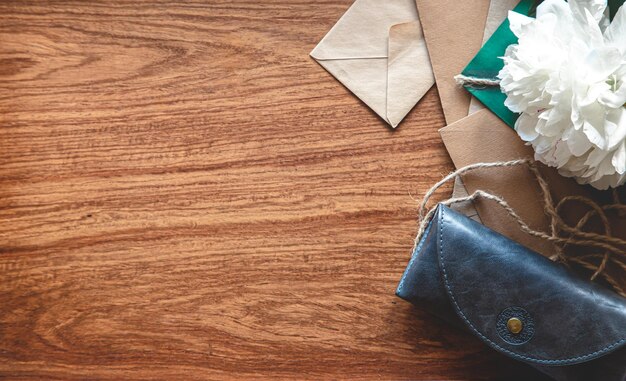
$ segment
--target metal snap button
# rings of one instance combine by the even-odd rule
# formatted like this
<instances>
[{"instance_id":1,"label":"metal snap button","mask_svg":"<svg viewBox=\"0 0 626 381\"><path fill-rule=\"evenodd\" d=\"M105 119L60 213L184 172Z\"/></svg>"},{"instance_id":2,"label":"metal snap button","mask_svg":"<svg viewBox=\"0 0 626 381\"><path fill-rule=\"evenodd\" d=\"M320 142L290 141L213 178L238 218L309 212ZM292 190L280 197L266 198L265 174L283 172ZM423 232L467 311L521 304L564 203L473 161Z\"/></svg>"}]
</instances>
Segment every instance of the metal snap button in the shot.
<instances>
[{"instance_id":1,"label":"metal snap button","mask_svg":"<svg viewBox=\"0 0 626 381\"><path fill-rule=\"evenodd\" d=\"M529 341L533 337L535 329L535 323L533 318L524 308L513 306L504 309L497 318L496 325L496 329L498 334L503 341L509 344L516 345L521 345Z\"/></svg>"},{"instance_id":2,"label":"metal snap button","mask_svg":"<svg viewBox=\"0 0 626 381\"><path fill-rule=\"evenodd\" d=\"M519 334L523 329L523 322L519 319L515 317L508 319L507 325L507 329L513 334Z\"/></svg>"}]
</instances>

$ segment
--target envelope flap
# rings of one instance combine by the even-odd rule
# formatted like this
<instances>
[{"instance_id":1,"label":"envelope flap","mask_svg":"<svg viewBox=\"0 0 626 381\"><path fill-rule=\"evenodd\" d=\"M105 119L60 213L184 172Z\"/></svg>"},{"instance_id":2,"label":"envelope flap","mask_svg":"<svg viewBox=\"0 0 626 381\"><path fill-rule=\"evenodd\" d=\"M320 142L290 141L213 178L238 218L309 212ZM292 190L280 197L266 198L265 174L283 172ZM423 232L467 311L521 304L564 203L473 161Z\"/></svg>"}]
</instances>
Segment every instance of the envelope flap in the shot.
<instances>
[{"instance_id":1,"label":"envelope flap","mask_svg":"<svg viewBox=\"0 0 626 381\"><path fill-rule=\"evenodd\" d=\"M434 83L434 78L426 45L419 21L415 21L393 25L389 31L389 43L387 77L387 119L392 126L396 127L430 88Z\"/></svg>"},{"instance_id":2,"label":"envelope flap","mask_svg":"<svg viewBox=\"0 0 626 381\"><path fill-rule=\"evenodd\" d=\"M387 80L386 76L387 66L387 58L378 58L376 59L352 59L330 60L318 60L319 64L327 70L345 86L382 118L387 122L386 111L386 92Z\"/></svg>"},{"instance_id":3,"label":"envelope flap","mask_svg":"<svg viewBox=\"0 0 626 381\"><path fill-rule=\"evenodd\" d=\"M365 58L386 58L388 54L388 41L390 28L396 24L418 20L417 10L414 0L356 0L354 3L311 53L312 57L319 60Z\"/></svg>"},{"instance_id":4,"label":"envelope flap","mask_svg":"<svg viewBox=\"0 0 626 381\"><path fill-rule=\"evenodd\" d=\"M579 278L565 268L468 218L444 206L440 206L430 229L437 229L439 265L446 291L457 314L472 332L493 348L508 356L527 362L546 365L569 365L588 361L618 349L626 344L626 300L595 283ZM514 333L516 329L509 325L510 319L518 319L521 331Z\"/></svg>"}]
</instances>

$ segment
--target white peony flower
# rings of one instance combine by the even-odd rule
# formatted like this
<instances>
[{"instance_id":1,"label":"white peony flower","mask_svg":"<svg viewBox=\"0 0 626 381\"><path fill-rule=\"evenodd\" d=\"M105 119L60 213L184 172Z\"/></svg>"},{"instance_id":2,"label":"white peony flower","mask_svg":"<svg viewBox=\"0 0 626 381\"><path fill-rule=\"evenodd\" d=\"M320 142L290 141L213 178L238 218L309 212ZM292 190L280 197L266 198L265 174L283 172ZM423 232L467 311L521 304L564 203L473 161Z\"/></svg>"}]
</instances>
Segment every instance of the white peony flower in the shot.
<instances>
[{"instance_id":1,"label":"white peony flower","mask_svg":"<svg viewBox=\"0 0 626 381\"><path fill-rule=\"evenodd\" d=\"M538 6L535 20L510 11L509 18L512 32L519 38L518 44L509 46L503 58L505 65L499 74L501 90L507 95L505 104L510 110L521 114L515 126L518 135L534 148L536 160L557 168L562 175L576 178L578 182L588 184L600 189L620 186L626 182L626 6L621 7L610 24L608 19L606 0L547 0Z\"/></svg>"}]
</instances>

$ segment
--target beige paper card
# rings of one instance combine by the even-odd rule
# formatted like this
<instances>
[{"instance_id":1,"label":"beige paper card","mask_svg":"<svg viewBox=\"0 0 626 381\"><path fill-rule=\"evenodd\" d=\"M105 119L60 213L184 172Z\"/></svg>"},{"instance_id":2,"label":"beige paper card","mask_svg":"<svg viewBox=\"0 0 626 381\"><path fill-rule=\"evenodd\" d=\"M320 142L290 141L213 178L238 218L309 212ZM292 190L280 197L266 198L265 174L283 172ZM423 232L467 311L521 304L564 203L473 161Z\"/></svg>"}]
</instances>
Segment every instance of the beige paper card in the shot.
<instances>
[{"instance_id":1,"label":"beige paper card","mask_svg":"<svg viewBox=\"0 0 626 381\"><path fill-rule=\"evenodd\" d=\"M312 57L390 125L395 128L434 84L434 79L414 0L357 0L315 48L311 53Z\"/></svg>"}]
</instances>

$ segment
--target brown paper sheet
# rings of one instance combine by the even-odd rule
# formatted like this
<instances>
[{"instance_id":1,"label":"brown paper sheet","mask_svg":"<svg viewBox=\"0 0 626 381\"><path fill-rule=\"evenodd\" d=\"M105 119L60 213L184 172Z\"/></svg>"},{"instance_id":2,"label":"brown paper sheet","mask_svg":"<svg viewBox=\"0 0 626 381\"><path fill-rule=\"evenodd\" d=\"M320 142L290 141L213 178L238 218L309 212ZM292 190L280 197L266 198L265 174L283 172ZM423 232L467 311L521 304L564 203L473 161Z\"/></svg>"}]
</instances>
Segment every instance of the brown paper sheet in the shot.
<instances>
[{"instance_id":1,"label":"brown paper sheet","mask_svg":"<svg viewBox=\"0 0 626 381\"><path fill-rule=\"evenodd\" d=\"M481 47L488 12L490 4L490 0L416 0L418 11L430 57L433 70L447 125L465 117L468 113L470 102L470 96L462 87L457 85L454 79L474 56Z\"/></svg>"},{"instance_id":2,"label":"brown paper sheet","mask_svg":"<svg viewBox=\"0 0 626 381\"><path fill-rule=\"evenodd\" d=\"M482 162L506 161L532 157L532 149L524 144L511 129L489 110L484 109L440 130L443 141L456 167L460 168L467 165ZM526 167L482 169L463 177L463 182L469 193L481 189L504 198L533 229L548 231L549 223L544 213L540 190L534 178ZM552 245L539 238L530 236L520 230L516 222L501 208L489 201L477 200L475 205L482 222L487 226L536 251L548 256L554 254Z\"/></svg>"},{"instance_id":3,"label":"brown paper sheet","mask_svg":"<svg viewBox=\"0 0 626 381\"><path fill-rule=\"evenodd\" d=\"M450 205L450 208L482 224L482 222L474 205L472 201L467 201ZM452 198L460 198L470 196L460 177L456 177L453 188Z\"/></svg>"}]
</instances>

